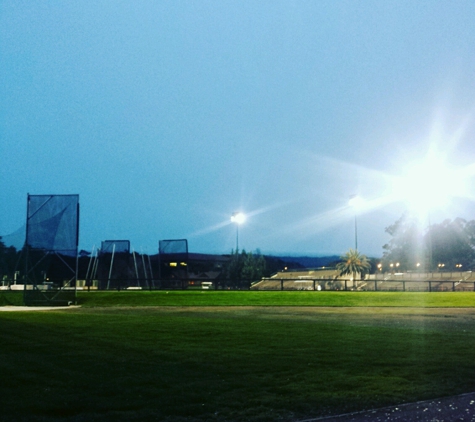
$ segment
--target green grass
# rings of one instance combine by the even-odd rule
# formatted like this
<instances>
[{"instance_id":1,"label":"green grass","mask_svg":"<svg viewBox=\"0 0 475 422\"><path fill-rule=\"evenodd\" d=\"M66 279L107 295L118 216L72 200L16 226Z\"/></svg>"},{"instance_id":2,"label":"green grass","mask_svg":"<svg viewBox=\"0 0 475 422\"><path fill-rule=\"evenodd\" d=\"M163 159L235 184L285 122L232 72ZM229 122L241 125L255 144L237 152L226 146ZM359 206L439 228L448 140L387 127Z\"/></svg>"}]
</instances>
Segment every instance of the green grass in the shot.
<instances>
[{"instance_id":1,"label":"green grass","mask_svg":"<svg viewBox=\"0 0 475 422\"><path fill-rule=\"evenodd\" d=\"M374 307L378 306L387 307L475 307L475 293L471 292L337 292L292 291L170 291L110 291L78 292L78 303L86 307L109 306L319 306L342 307Z\"/></svg>"},{"instance_id":2,"label":"green grass","mask_svg":"<svg viewBox=\"0 0 475 422\"><path fill-rule=\"evenodd\" d=\"M475 307L475 293L471 292L327 292L301 291L213 291L195 290L189 291L171 290L167 291L78 291L77 296L78 303L84 307L117 307L132 306L136 307L149 306L309 306L342 307L465 307L471 308ZM23 304L23 292L0 291L0 306Z\"/></svg>"},{"instance_id":3,"label":"green grass","mask_svg":"<svg viewBox=\"0 0 475 422\"><path fill-rule=\"evenodd\" d=\"M23 292L21 291L9 291L1 290L0 293L0 306L22 306L24 302L23 301Z\"/></svg>"},{"instance_id":4,"label":"green grass","mask_svg":"<svg viewBox=\"0 0 475 422\"><path fill-rule=\"evenodd\" d=\"M276 420L291 421L475 391L475 331L475 293L340 292L164 291L130 291L92 292L78 291L79 308L49 311L0 312L1 372L2 421L110 421L261 421ZM0 298L1 305L21 304L22 292L3 292Z\"/></svg>"},{"instance_id":5,"label":"green grass","mask_svg":"<svg viewBox=\"0 0 475 422\"><path fill-rule=\"evenodd\" d=\"M0 312L0 340L2 346L0 396L2 400L2 420L54 421L149 421L241 421L296 420L460 393L475 390L474 333L475 312L471 310L388 308L332 309L271 307L206 307L175 307L84 308L38 312ZM216 301L217 294L203 295Z\"/></svg>"}]
</instances>

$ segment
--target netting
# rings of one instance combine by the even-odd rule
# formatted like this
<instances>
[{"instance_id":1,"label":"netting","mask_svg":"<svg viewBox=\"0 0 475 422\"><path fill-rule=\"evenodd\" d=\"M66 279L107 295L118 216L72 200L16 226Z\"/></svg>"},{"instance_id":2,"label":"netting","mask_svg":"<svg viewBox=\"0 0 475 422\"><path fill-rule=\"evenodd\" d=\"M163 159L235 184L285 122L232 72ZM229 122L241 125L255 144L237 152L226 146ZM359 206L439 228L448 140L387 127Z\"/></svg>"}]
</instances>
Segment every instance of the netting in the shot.
<instances>
[{"instance_id":1,"label":"netting","mask_svg":"<svg viewBox=\"0 0 475 422\"><path fill-rule=\"evenodd\" d=\"M172 278L176 279L188 277L188 270L187 266L188 256L188 243L186 239L176 239L172 240L159 240L159 278ZM171 262L175 262L174 267L171 266ZM176 267L178 261L180 265Z\"/></svg>"},{"instance_id":2,"label":"netting","mask_svg":"<svg viewBox=\"0 0 475 422\"><path fill-rule=\"evenodd\" d=\"M105 240L107 241L102 241L101 246L101 254L108 253L129 253L130 251L130 241L126 240Z\"/></svg>"},{"instance_id":3,"label":"netting","mask_svg":"<svg viewBox=\"0 0 475 422\"><path fill-rule=\"evenodd\" d=\"M79 207L79 195L28 195L27 227L26 232L26 242L28 247L35 249L39 249L50 252L56 252L66 255L72 255L77 255L78 239Z\"/></svg>"},{"instance_id":4,"label":"netting","mask_svg":"<svg viewBox=\"0 0 475 422\"><path fill-rule=\"evenodd\" d=\"M24 245L26 234L26 225L22 225L22 226L13 232L5 235L0 235L0 240L4 245L6 247L13 247L17 250L20 250Z\"/></svg>"},{"instance_id":5,"label":"netting","mask_svg":"<svg viewBox=\"0 0 475 422\"><path fill-rule=\"evenodd\" d=\"M25 272L21 279L24 286L24 301L26 305L53 304L66 304L75 303L78 263L77 259L79 228L79 195L28 195L25 250Z\"/></svg>"},{"instance_id":6,"label":"netting","mask_svg":"<svg viewBox=\"0 0 475 422\"><path fill-rule=\"evenodd\" d=\"M177 260L186 261L188 258L188 243L186 239L177 239L173 240L159 240L159 252L161 260Z\"/></svg>"},{"instance_id":7,"label":"netting","mask_svg":"<svg viewBox=\"0 0 475 422\"><path fill-rule=\"evenodd\" d=\"M119 288L121 283L126 282L130 277L129 259L130 251L130 240L105 240L101 244L100 256L96 272L101 287L110 288Z\"/></svg>"}]
</instances>

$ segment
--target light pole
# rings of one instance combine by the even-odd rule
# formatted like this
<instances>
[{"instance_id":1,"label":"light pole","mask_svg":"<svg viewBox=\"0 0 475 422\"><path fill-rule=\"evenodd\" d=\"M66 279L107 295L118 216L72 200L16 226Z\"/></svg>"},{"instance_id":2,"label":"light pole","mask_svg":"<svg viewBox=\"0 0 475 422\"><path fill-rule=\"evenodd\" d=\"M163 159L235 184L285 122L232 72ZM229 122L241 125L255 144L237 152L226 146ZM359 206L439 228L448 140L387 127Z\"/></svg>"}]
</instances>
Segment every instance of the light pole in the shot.
<instances>
[{"instance_id":1,"label":"light pole","mask_svg":"<svg viewBox=\"0 0 475 422\"><path fill-rule=\"evenodd\" d=\"M354 222L355 242L355 251L359 250L358 249L358 243L357 222L357 211L358 207L360 207L363 201L363 199L357 195L351 195L350 197L349 204L354 210L355 213L354 218Z\"/></svg>"},{"instance_id":2,"label":"light pole","mask_svg":"<svg viewBox=\"0 0 475 422\"><path fill-rule=\"evenodd\" d=\"M231 222L235 223L236 225L236 253L238 253L239 249L239 225L243 223L246 219L245 215L241 212L234 212L231 217Z\"/></svg>"}]
</instances>

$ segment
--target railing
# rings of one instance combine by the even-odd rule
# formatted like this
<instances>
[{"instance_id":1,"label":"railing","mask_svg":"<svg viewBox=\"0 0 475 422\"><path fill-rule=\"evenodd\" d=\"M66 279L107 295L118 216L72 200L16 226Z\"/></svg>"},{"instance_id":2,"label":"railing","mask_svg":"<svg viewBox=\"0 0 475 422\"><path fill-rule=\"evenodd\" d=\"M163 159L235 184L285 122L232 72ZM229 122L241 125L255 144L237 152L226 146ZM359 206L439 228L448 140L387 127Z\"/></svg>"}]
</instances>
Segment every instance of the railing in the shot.
<instances>
[{"instance_id":1,"label":"railing","mask_svg":"<svg viewBox=\"0 0 475 422\"><path fill-rule=\"evenodd\" d=\"M358 280L346 279L314 279L310 280L294 279L264 279L250 287L253 290L278 290L282 291L293 290L324 291L410 291L416 292L457 291L468 291L475 292L475 281L435 280L427 279L429 280L401 279L397 280L373 279Z\"/></svg>"},{"instance_id":2,"label":"railing","mask_svg":"<svg viewBox=\"0 0 475 422\"><path fill-rule=\"evenodd\" d=\"M475 292L475 281L461 280L428 279L424 280L408 279L374 279L370 278L363 280L341 279L318 279L286 278L278 279L274 278L264 279L254 282L248 280L208 279L147 279L114 279L92 280L77 280L76 286L65 286L65 281L51 281L35 285L14 284L14 280L4 280L1 290L29 290L33 289L42 291L69 290L89 291L102 290L239 290L284 291L385 291L416 292L466 291Z\"/></svg>"}]
</instances>

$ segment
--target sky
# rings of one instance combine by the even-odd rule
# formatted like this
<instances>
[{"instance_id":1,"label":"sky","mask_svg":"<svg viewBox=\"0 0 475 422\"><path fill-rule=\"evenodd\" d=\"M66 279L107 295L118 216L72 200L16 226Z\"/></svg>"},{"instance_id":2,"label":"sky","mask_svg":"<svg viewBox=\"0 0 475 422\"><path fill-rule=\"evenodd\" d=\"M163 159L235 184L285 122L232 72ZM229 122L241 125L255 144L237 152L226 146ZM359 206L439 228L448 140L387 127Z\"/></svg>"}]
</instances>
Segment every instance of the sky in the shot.
<instances>
[{"instance_id":1,"label":"sky","mask_svg":"<svg viewBox=\"0 0 475 422\"><path fill-rule=\"evenodd\" d=\"M80 194L80 249L91 250L105 240L130 240L133 250L156 254L159 239L187 239L190 253L228 253L235 248L238 229L239 248L269 254L340 255L355 246L355 224L359 252L380 257L389 238L385 230L413 205L420 189L438 199L430 209L431 224L458 217L475 219L475 141L475 2L468 0L439 1L251 0L179 1L73 0L0 0L0 235L6 236L25 226L27 194ZM434 175L447 182L416 182L428 157L439 159ZM248 218L238 227L230 221L232 213L240 211ZM364 201L358 209L349 206L349 198L356 194ZM412 200L403 199L403 192L412 189ZM449 169L458 171L456 178L449 177Z\"/></svg>"}]
</instances>

